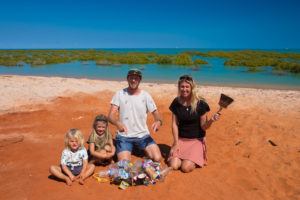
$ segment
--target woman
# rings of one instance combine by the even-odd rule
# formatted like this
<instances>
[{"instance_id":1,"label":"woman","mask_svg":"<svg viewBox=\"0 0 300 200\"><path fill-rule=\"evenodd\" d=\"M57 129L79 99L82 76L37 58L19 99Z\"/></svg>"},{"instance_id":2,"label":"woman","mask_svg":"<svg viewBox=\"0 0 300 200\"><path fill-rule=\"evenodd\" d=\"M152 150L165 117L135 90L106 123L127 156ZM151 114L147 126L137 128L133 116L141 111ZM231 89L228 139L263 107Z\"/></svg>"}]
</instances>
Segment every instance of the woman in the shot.
<instances>
[{"instance_id":1,"label":"woman","mask_svg":"<svg viewBox=\"0 0 300 200\"><path fill-rule=\"evenodd\" d=\"M205 132L211 125L215 121L219 119L219 115L217 112L209 121L207 118L207 113L210 109L207 103L202 99L197 96L196 91L196 86L194 82L192 77L188 75L184 75L179 78L178 83L178 96L174 99L169 108L172 113L172 129L173 137L174 141L170 151L169 166L176 170L180 168L184 172L190 172L198 166L202 167L206 162Z\"/></svg>"}]
</instances>

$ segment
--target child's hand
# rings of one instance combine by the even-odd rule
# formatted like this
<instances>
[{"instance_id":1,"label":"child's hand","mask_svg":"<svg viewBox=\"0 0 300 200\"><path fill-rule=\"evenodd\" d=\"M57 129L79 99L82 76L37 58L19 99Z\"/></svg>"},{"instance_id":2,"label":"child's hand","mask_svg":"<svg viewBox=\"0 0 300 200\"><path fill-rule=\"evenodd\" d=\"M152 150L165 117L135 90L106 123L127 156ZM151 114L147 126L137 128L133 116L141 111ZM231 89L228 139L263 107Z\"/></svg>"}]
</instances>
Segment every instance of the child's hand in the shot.
<instances>
[{"instance_id":1,"label":"child's hand","mask_svg":"<svg viewBox=\"0 0 300 200\"><path fill-rule=\"evenodd\" d=\"M108 152L112 152L112 149L110 145L108 144L107 143L104 147L104 149Z\"/></svg>"}]
</instances>

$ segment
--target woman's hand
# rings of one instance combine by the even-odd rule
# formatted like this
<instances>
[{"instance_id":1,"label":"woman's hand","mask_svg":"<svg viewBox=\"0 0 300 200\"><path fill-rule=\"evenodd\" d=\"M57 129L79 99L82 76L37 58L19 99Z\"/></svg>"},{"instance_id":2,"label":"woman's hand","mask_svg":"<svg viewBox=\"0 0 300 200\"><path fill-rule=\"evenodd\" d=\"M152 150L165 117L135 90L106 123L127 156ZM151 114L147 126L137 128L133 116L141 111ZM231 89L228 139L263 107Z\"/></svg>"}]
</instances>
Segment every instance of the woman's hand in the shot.
<instances>
[{"instance_id":1,"label":"woman's hand","mask_svg":"<svg viewBox=\"0 0 300 200\"><path fill-rule=\"evenodd\" d=\"M179 147L178 144L173 144L170 150L170 151L169 155L172 156L173 156L174 153L179 151Z\"/></svg>"},{"instance_id":2,"label":"woman's hand","mask_svg":"<svg viewBox=\"0 0 300 200\"><path fill-rule=\"evenodd\" d=\"M212 121L214 122L219 120L220 119L220 115L222 114L219 113L215 113L211 118Z\"/></svg>"}]
</instances>

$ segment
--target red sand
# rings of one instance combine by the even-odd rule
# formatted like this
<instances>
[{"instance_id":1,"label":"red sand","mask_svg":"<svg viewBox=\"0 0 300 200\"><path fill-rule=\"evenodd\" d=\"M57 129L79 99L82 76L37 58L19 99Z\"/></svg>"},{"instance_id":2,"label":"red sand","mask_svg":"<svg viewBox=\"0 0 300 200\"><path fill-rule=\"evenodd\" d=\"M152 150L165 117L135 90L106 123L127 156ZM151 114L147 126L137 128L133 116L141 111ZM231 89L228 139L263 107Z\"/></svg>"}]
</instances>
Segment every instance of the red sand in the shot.
<instances>
[{"instance_id":1,"label":"red sand","mask_svg":"<svg viewBox=\"0 0 300 200\"><path fill-rule=\"evenodd\" d=\"M50 177L48 170L50 165L59 163L61 152L63 148L63 140L65 132L70 128L75 127L81 129L87 139L91 129L91 124L95 115L101 113L107 114L111 98L117 88L95 93L70 93L66 96L62 95L51 100L45 99L38 104L27 102L21 107L15 105L23 105L23 103L15 103L6 107L11 109L2 110L0 117L0 199L29 199L33 200L48 199L173 199L197 199L216 200L223 199L227 200L238 199L300 199L300 106L299 91L275 91L227 88L216 89L207 87L204 94L213 111L217 111L218 94L224 90L236 100L228 109L222 111L221 119L212 126L207 132L208 157L209 161L207 166L187 174L177 171L171 172L164 181L155 185L131 187L125 190L120 190L117 186L106 183L98 183L92 178L87 179L83 186L75 182L71 187ZM170 90L164 88L161 93L156 84L151 84L143 87L152 94L164 119L164 125L158 132L152 134L157 143L161 145L164 155L172 143L171 126L171 114L168 108L170 103L176 94L176 89L175 85L169 85ZM2 97L5 92L11 92L9 96L19 95L10 88L5 90L1 87ZM97 167L96 172L106 168L104 167ZM152 116L149 115L149 125L152 121ZM111 126L111 131L114 135L115 128ZM22 102L22 95L18 100ZM44 82L49 78L43 78ZM124 86L123 82L120 87Z\"/></svg>"}]
</instances>

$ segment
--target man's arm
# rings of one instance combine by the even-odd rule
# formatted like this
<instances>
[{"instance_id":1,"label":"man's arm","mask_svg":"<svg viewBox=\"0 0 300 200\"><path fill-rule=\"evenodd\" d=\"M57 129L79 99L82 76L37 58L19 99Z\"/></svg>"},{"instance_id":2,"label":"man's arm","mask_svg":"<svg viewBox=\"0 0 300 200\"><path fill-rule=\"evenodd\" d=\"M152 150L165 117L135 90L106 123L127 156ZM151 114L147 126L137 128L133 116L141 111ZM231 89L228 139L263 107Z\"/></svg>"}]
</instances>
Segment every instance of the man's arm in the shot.
<instances>
[{"instance_id":1,"label":"man's arm","mask_svg":"<svg viewBox=\"0 0 300 200\"><path fill-rule=\"evenodd\" d=\"M158 132L159 127L162 126L162 119L158 111L159 110L156 110L152 112L152 114L154 118L154 122L151 127L152 127L152 130L156 132L157 130Z\"/></svg>"},{"instance_id":2,"label":"man's arm","mask_svg":"<svg viewBox=\"0 0 300 200\"><path fill-rule=\"evenodd\" d=\"M119 107L113 104L111 104L110 110L108 115L108 119L111 124L115 125L120 132L127 132L127 130L128 130L126 126L119 121L116 117L117 113L118 113Z\"/></svg>"}]
</instances>

